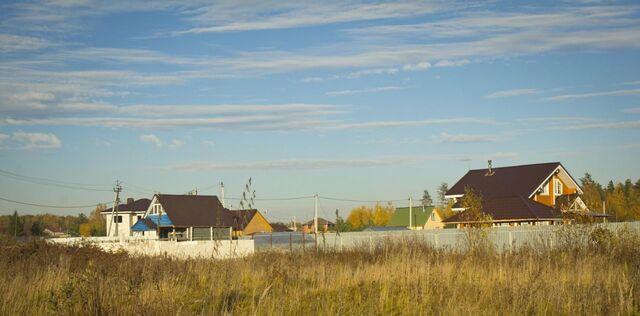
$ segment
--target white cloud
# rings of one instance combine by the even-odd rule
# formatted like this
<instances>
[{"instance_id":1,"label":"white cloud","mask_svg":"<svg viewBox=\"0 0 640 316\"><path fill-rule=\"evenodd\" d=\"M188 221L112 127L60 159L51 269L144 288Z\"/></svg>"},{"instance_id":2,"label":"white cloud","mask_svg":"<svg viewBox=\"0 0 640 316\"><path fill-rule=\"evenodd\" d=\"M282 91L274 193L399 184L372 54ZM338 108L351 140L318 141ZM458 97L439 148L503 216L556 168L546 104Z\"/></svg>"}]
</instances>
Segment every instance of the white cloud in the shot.
<instances>
[{"instance_id":1,"label":"white cloud","mask_svg":"<svg viewBox=\"0 0 640 316\"><path fill-rule=\"evenodd\" d=\"M636 95L640 95L640 89L624 89L626 90L605 91L601 92L597 92L578 94L570 94L554 96L543 99L549 101L565 101L584 98L598 97L609 96L623 96Z\"/></svg>"},{"instance_id":2,"label":"white cloud","mask_svg":"<svg viewBox=\"0 0 640 316\"><path fill-rule=\"evenodd\" d=\"M404 87L394 86L386 86L382 87L379 87L367 89L353 90L349 90L331 91L326 93L326 95L331 96L340 96L357 94L370 93L389 91L393 91L398 90L405 89Z\"/></svg>"},{"instance_id":3,"label":"white cloud","mask_svg":"<svg viewBox=\"0 0 640 316\"><path fill-rule=\"evenodd\" d=\"M163 148L165 147L171 149L176 149L182 147L184 144L184 142L179 140L171 140L170 142L166 143L160 139L160 138L153 134L143 134L139 136L140 140L146 143L151 144L158 148Z\"/></svg>"},{"instance_id":4,"label":"white cloud","mask_svg":"<svg viewBox=\"0 0 640 316\"><path fill-rule=\"evenodd\" d=\"M13 133L13 140L22 143L26 143L20 148L27 149L36 149L57 148L61 148L62 144L58 137L51 133L28 133L19 131Z\"/></svg>"},{"instance_id":5,"label":"white cloud","mask_svg":"<svg viewBox=\"0 0 640 316\"><path fill-rule=\"evenodd\" d=\"M9 53L27 51L34 51L43 49L52 45L52 43L47 40L35 37L21 36L9 34L0 34L0 53Z\"/></svg>"},{"instance_id":6,"label":"white cloud","mask_svg":"<svg viewBox=\"0 0 640 316\"><path fill-rule=\"evenodd\" d=\"M202 143L203 145L208 146L215 146L215 142L211 140L203 140Z\"/></svg>"},{"instance_id":7,"label":"white cloud","mask_svg":"<svg viewBox=\"0 0 640 316\"><path fill-rule=\"evenodd\" d=\"M432 65L428 62L418 62L420 63L412 64L406 64L402 66L402 70L405 71L423 71L429 69L431 66Z\"/></svg>"},{"instance_id":8,"label":"white cloud","mask_svg":"<svg viewBox=\"0 0 640 316\"><path fill-rule=\"evenodd\" d=\"M629 113L640 113L640 107L636 107L634 108L629 108L624 110L624 112Z\"/></svg>"},{"instance_id":9,"label":"white cloud","mask_svg":"<svg viewBox=\"0 0 640 316\"><path fill-rule=\"evenodd\" d=\"M446 59L438 61L435 65L435 67L457 67L466 65L470 63L470 60L466 59L454 60L449 60Z\"/></svg>"},{"instance_id":10,"label":"white cloud","mask_svg":"<svg viewBox=\"0 0 640 316\"><path fill-rule=\"evenodd\" d=\"M539 90L530 88L524 88L522 89L516 89L497 91L492 93L485 96L485 98L489 99L496 98L501 98L514 97L539 93Z\"/></svg>"},{"instance_id":11,"label":"white cloud","mask_svg":"<svg viewBox=\"0 0 640 316\"><path fill-rule=\"evenodd\" d=\"M441 133L436 140L440 143L472 143L495 142L504 139L504 135L489 135L467 134L455 134Z\"/></svg>"},{"instance_id":12,"label":"white cloud","mask_svg":"<svg viewBox=\"0 0 640 316\"><path fill-rule=\"evenodd\" d=\"M10 138L10 135L2 133L0 133L0 144L6 140Z\"/></svg>"},{"instance_id":13,"label":"white cloud","mask_svg":"<svg viewBox=\"0 0 640 316\"><path fill-rule=\"evenodd\" d=\"M152 134L143 134L139 136L140 140L146 143L151 144L159 148L163 146L163 143L156 135Z\"/></svg>"}]
</instances>

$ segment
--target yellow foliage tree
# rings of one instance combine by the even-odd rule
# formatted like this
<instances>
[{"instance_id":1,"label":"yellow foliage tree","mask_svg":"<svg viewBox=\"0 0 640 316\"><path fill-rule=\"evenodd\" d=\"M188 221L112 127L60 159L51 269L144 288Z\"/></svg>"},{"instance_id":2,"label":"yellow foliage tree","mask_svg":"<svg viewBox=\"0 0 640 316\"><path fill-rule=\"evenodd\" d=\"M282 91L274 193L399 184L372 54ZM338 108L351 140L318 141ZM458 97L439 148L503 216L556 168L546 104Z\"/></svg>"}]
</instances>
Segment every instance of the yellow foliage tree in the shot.
<instances>
[{"instance_id":1,"label":"yellow foliage tree","mask_svg":"<svg viewBox=\"0 0 640 316\"><path fill-rule=\"evenodd\" d=\"M373 210L366 206L361 206L359 207L353 208L348 217L347 220L353 229L361 229L365 227L370 226L373 222Z\"/></svg>"},{"instance_id":2,"label":"yellow foliage tree","mask_svg":"<svg viewBox=\"0 0 640 316\"><path fill-rule=\"evenodd\" d=\"M79 234L84 237L87 237L91 235L92 229L92 225L88 223L84 223L80 225L79 230Z\"/></svg>"},{"instance_id":3,"label":"yellow foliage tree","mask_svg":"<svg viewBox=\"0 0 640 316\"><path fill-rule=\"evenodd\" d=\"M391 204L384 206L379 203L376 203L373 213L373 224L376 226L385 226L388 222L390 219L395 209Z\"/></svg>"}]
</instances>

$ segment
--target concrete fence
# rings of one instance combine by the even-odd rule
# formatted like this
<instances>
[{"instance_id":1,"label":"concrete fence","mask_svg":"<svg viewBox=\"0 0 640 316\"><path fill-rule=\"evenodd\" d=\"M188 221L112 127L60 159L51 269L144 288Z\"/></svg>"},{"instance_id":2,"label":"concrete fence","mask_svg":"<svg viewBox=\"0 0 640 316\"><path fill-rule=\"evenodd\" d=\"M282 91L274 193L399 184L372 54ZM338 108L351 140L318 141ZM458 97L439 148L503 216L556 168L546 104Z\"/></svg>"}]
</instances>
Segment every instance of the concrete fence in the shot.
<instances>
[{"instance_id":1,"label":"concrete fence","mask_svg":"<svg viewBox=\"0 0 640 316\"><path fill-rule=\"evenodd\" d=\"M285 251L312 250L318 249L339 250L356 247L372 247L379 243L389 239L393 240L412 239L426 242L436 248L446 248L454 250L462 250L466 247L469 236L468 231L463 229L433 229L431 230L410 230L396 231L332 233L318 234L317 238L312 234L303 234L299 232L289 233L258 234L253 237L256 251L281 250ZM496 227L483 230L489 242L493 244L497 250L516 249L525 245L544 245L548 247L554 247L565 241L563 238L569 230L576 232L580 230L586 231L599 227L605 228L614 232L624 229L628 229L640 233L640 222L628 222L624 223L611 223L588 225L521 226L513 227Z\"/></svg>"},{"instance_id":2,"label":"concrete fence","mask_svg":"<svg viewBox=\"0 0 640 316\"><path fill-rule=\"evenodd\" d=\"M154 239L144 238L132 238L124 240L116 237L91 237L89 238L64 238L48 239L48 242L81 246L87 244L92 244L103 250L110 252L124 251L136 256L167 256L180 259L197 258L209 258L222 259L243 257L254 253L254 240L234 240L178 241L158 241Z\"/></svg>"}]
</instances>

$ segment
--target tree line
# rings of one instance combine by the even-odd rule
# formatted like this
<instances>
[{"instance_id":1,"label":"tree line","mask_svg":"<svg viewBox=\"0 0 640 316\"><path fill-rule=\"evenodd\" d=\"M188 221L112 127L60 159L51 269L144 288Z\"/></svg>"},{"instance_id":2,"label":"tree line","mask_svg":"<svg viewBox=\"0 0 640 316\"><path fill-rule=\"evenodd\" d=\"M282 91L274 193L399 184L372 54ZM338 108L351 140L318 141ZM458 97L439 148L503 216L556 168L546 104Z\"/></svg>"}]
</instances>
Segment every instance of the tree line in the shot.
<instances>
[{"instance_id":1,"label":"tree line","mask_svg":"<svg viewBox=\"0 0 640 316\"><path fill-rule=\"evenodd\" d=\"M71 236L102 236L106 235L106 225L103 216L99 213L107 208L105 204L98 204L88 217L82 212L77 215L67 215L63 216L46 213L47 214L29 215L21 215L16 211L11 215L0 215L0 235L17 238L46 236L48 231L55 233Z\"/></svg>"},{"instance_id":2,"label":"tree line","mask_svg":"<svg viewBox=\"0 0 640 316\"><path fill-rule=\"evenodd\" d=\"M605 187L594 180L589 173L586 173L580 180L583 191L582 199L592 212L604 212L610 215L609 221L633 221L640 220L640 178L634 184L631 179L627 179L623 182L617 182L609 181Z\"/></svg>"}]
</instances>

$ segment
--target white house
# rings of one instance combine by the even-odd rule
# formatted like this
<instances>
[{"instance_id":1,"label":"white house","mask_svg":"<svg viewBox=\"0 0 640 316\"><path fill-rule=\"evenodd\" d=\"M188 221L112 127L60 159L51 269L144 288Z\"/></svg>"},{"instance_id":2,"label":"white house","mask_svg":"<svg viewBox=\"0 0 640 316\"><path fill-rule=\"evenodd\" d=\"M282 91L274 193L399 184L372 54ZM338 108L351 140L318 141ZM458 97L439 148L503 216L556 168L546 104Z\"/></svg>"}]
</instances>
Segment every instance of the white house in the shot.
<instances>
[{"instance_id":1,"label":"white house","mask_svg":"<svg viewBox=\"0 0 640 316\"><path fill-rule=\"evenodd\" d=\"M106 222L107 236L112 237L120 236L125 237L133 236L131 227L140 219L142 218L149 207L151 201L148 199L143 199L135 200L132 198L128 198L126 204L120 204L117 209L117 214L110 208L103 211L101 213L105 218Z\"/></svg>"}]
</instances>

